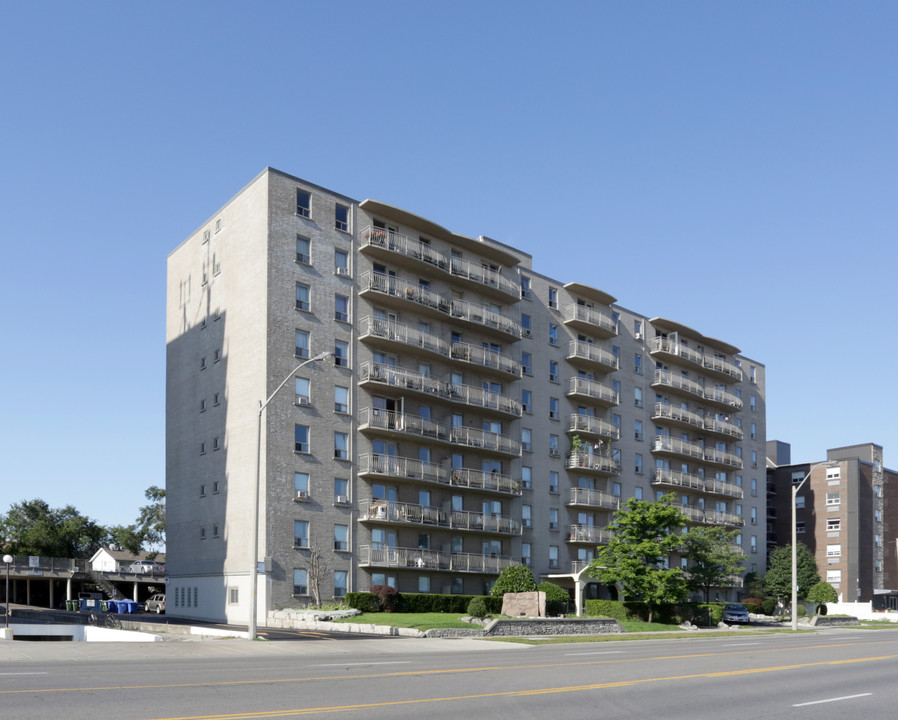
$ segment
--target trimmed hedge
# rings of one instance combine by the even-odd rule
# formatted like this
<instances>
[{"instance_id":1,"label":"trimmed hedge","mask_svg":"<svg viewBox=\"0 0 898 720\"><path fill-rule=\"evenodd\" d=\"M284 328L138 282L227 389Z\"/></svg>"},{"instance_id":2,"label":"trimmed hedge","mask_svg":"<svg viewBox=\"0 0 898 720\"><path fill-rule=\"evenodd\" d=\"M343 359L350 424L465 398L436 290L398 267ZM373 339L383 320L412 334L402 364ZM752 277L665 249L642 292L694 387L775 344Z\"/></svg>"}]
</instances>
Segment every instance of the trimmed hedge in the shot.
<instances>
[{"instance_id":1,"label":"trimmed hedge","mask_svg":"<svg viewBox=\"0 0 898 720\"><path fill-rule=\"evenodd\" d=\"M416 613L435 612L466 614L470 602L474 597L483 598L488 614L500 614L502 605L502 598L495 598L488 596L481 596L450 594L408 593L399 595L398 611ZM369 592L351 592L346 595L345 604L349 607L368 613L382 611L378 596Z\"/></svg>"},{"instance_id":2,"label":"trimmed hedge","mask_svg":"<svg viewBox=\"0 0 898 720\"><path fill-rule=\"evenodd\" d=\"M566 590L551 582L546 581L538 585L538 590L545 593L546 607L547 615L552 615L556 616L564 614L567 610L571 599L569 594Z\"/></svg>"},{"instance_id":3,"label":"trimmed hedge","mask_svg":"<svg viewBox=\"0 0 898 720\"><path fill-rule=\"evenodd\" d=\"M680 624L687 619L698 625L708 625L708 608L711 608L711 624L716 625L722 618L724 603L686 603L678 605L659 605L654 608L653 622L669 624ZM648 607L645 603L636 601L618 601L591 599L586 601L584 610L586 615L590 617L609 617L622 622L627 621L648 621Z\"/></svg>"}]
</instances>

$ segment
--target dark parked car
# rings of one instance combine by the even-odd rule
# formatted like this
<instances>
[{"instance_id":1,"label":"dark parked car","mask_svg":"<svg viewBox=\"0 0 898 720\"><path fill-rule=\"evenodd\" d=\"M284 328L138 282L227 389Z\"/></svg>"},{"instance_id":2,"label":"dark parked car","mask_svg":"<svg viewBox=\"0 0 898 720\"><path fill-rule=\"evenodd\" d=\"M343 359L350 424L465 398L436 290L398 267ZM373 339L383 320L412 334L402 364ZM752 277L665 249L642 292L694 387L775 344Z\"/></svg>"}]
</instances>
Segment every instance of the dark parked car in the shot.
<instances>
[{"instance_id":1,"label":"dark parked car","mask_svg":"<svg viewBox=\"0 0 898 720\"><path fill-rule=\"evenodd\" d=\"M736 604L730 603L725 605L722 618L724 622L745 623L750 622L749 618L749 614L746 608L743 604Z\"/></svg>"},{"instance_id":2,"label":"dark parked car","mask_svg":"<svg viewBox=\"0 0 898 720\"><path fill-rule=\"evenodd\" d=\"M165 612L165 594L155 594L146 601L145 606L147 612L154 612L158 614Z\"/></svg>"}]
</instances>

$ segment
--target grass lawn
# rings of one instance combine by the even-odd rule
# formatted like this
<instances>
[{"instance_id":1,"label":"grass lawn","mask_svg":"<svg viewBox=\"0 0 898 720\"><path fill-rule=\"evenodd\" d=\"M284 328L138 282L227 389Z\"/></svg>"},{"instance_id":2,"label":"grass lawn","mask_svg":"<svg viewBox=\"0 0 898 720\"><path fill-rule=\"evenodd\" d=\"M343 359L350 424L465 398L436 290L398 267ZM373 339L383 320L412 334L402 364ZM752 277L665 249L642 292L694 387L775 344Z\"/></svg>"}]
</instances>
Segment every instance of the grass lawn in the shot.
<instances>
[{"instance_id":1,"label":"grass lawn","mask_svg":"<svg viewBox=\"0 0 898 720\"><path fill-rule=\"evenodd\" d=\"M479 628L479 625L462 622L458 614L435 613L365 613L349 618L337 619L333 622L356 623L362 623L413 628L424 631L434 628L460 628L464 629Z\"/></svg>"}]
</instances>

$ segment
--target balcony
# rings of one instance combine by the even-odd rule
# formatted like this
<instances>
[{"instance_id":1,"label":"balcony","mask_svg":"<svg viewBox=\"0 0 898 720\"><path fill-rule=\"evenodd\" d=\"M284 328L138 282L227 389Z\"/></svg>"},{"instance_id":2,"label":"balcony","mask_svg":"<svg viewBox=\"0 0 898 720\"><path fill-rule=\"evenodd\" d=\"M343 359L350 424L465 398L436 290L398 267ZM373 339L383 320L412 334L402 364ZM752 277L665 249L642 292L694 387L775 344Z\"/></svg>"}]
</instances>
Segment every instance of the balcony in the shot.
<instances>
[{"instance_id":1,"label":"balcony","mask_svg":"<svg viewBox=\"0 0 898 720\"><path fill-rule=\"evenodd\" d=\"M444 340L437 334L417 329L401 323L366 316L360 319L358 325L360 339L392 351L396 350L395 345L399 345L416 349L416 350L470 365L508 377L519 378L521 374L521 364L508 356L482 347L463 343L450 343Z\"/></svg>"},{"instance_id":2,"label":"balcony","mask_svg":"<svg viewBox=\"0 0 898 720\"><path fill-rule=\"evenodd\" d=\"M576 574L580 572L589 566L592 561L590 560L575 560L570 562L571 572L572 574Z\"/></svg>"},{"instance_id":3,"label":"balcony","mask_svg":"<svg viewBox=\"0 0 898 720\"><path fill-rule=\"evenodd\" d=\"M510 417L521 417L523 412L520 401L502 394L488 391L478 387L463 385L452 385L444 381L412 371L381 363L364 363L360 369L359 384L363 386L371 384L381 387L395 387L404 392L409 391L429 397L438 397L444 400L480 409L492 410Z\"/></svg>"},{"instance_id":4,"label":"balcony","mask_svg":"<svg viewBox=\"0 0 898 720\"><path fill-rule=\"evenodd\" d=\"M620 497L607 493L586 488L575 487L570 489L570 497L568 505L580 506L584 506L609 510L618 510L620 505Z\"/></svg>"},{"instance_id":5,"label":"balcony","mask_svg":"<svg viewBox=\"0 0 898 720\"><path fill-rule=\"evenodd\" d=\"M668 338L656 337L650 340L649 344L650 352L653 357L675 360L684 360L689 363L700 367L704 370L717 375L730 381L741 382L743 377L740 367L734 362L712 355L707 354Z\"/></svg>"},{"instance_id":6,"label":"balcony","mask_svg":"<svg viewBox=\"0 0 898 720\"><path fill-rule=\"evenodd\" d=\"M652 445L652 452L677 456L686 456L706 463L719 465L729 468L741 469L743 465L742 460L738 455L711 447L706 447L700 443L692 442L666 436L656 436Z\"/></svg>"},{"instance_id":7,"label":"balcony","mask_svg":"<svg viewBox=\"0 0 898 720\"><path fill-rule=\"evenodd\" d=\"M360 248L363 253L395 263L417 268L426 266L468 283L474 290L497 296L504 300L518 301L520 294L519 282L503 277L499 272L483 265L449 255L434 249L431 245L416 238L407 236L391 230L368 226L360 233ZM411 262L402 263L403 258Z\"/></svg>"},{"instance_id":8,"label":"balcony","mask_svg":"<svg viewBox=\"0 0 898 720\"><path fill-rule=\"evenodd\" d=\"M583 378L573 376L570 380L570 386L567 397L586 398L597 404L607 407L616 406L620 403L619 393L601 383Z\"/></svg>"},{"instance_id":9,"label":"balcony","mask_svg":"<svg viewBox=\"0 0 898 720\"><path fill-rule=\"evenodd\" d=\"M583 364L606 373L615 371L619 369L619 360L614 354L603 349L591 343L577 340L572 340L569 344L569 351L566 359L571 362Z\"/></svg>"},{"instance_id":10,"label":"balcony","mask_svg":"<svg viewBox=\"0 0 898 720\"><path fill-rule=\"evenodd\" d=\"M463 553L454 553L450 554L415 548L364 545L359 547L359 565L365 567L404 568L487 574L498 574L507 567L517 564L514 558L499 556L492 556Z\"/></svg>"},{"instance_id":11,"label":"balcony","mask_svg":"<svg viewBox=\"0 0 898 720\"><path fill-rule=\"evenodd\" d=\"M400 307L412 303L431 316L451 319L453 324L469 325L477 329L493 331L511 339L519 339L521 335L521 326L519 322L486 308L481 304L477 304L441 295L419 284L381 273L364 272L359 279L360 288L359 293L361 297L374 296L380 302Z\"/></svg>"},{"instance_id":12,"label":"balcony","mask_svg":"<svg viewBox=\"0 0 898 720\"><path fill-rule=\"evenodd\" d=\"M740 527L744 526L744 519L740 516L734 514L688 505L680 505L679 508L683 514L689 521L704 524Z\"/></svg>"},{"instance_id":13,"label":"balcony","mask_svg":"<svg viewBox=\"0 0 898 720\"><path fill-rule=\"evenodd\" d=\"M396 437L411 436L452 445L458 445L511 456L520 456L521 450L520 442L500 434L466 427L454 427L445 423L418 416L374 408L366 407L359 410L359 430L380 432Z\"/></svg>"},{"instance_id":14,"label":"balcony","mask_svg":"<svg viewBox=\"0 0 898 720\"><path fill-rule=\"evenodd\" d=\"M716 494L736 498L743 498L743 489L734 483L707 478L692 474L658 468L655 473L652 484L656 486L664 486L676 488L685 488L711 494Z\"/></svg>"},{"instance_id":15,"label":"balcony","mask_svg":"<svg viewBox=\"0 0 898 720\"><path fill-rule=\"evenodd\" d=\"M568 456L566 469L612 475L618 475L621 471L620 463L609 454L582 452L584 451L575 451Z\"/></svg>"},{"instance_id":16,"label":"balcony","mask_svg":"<svg viewBox=\"0 0 898 720\"><path fill-rule=\"evenodd\" d=\"M582 414L575 413L570 416L568 432L572 432L588 436L611 439L612 440L619 440L620 436L620 431L618 427L604 420L594 417Z\"/></svg>"},{"instance_id":17,"label":"balcony","mask_svg":"<svg viewBox=\"0 0 898 720\"><path fill-rule=\"evenodd\" d=\"M573 329L605 339L613 337L618 334L617 324L609 312L603 311L577 304L566 306L564 313L564 323Z\"/></svg>"},{"instance_id":18,"label":"balcony","mask_svg":"<svg viewBox=\"0 0 898 720\"><path fill-rule=\"evenodd\" d=\"M728 421L686 410L668 403L655 403L652 420L666 420L673 424L697 428L707 432L739 440L743 438L742 428Z\"/></svg>"},{"instance_id":19,"label":"balcony","mask_svg":"<svg viewBox=\"0 0 898 720\"><path fill-rule=\"evenodd\" d=\"M377 477L437 483L446 486L513 495L518 496L522 495L522 487L520 482L505 474L466 468L449 468L411 458L376 454L372 455L364 454L359 457L359 477Z\"/></svg>"},{"instance_id":20,"label":"balcony","mask_svg":"<svg viewBox=\"0 0 898 720\"><path fill-rule=\"evenodd\" d=\"M719 405L727 409L741 410L743 406L742 400L736 395L725 390L713 387L705 387L700 383L673 373L668 370L655 370L652 387L666 387Z\"/></svg>"},{"instance_id":21,"label":"balcony","mask_svg":"<svg viewBox=\"0 0 898 720\"><path fill-rule=\"evenodd\" d=\"M446 510L436 507L374 499L359 501L359 521L364 522L370 521L396 525L428 526L463 531L509 535L521 535L522 525L508 517L477 512Z\"/></svg>"},{"instance_id":22,"label":"balcony","mask_svg":"<svg viewBox=\"0 0 898 720\"><path fill-rule=\"evenodd\" d=\"M607 544L613 535L609 530L589 525L571 525L567 542L572 543L585 543L594 545Z\"/></svg>"}]
</instances>

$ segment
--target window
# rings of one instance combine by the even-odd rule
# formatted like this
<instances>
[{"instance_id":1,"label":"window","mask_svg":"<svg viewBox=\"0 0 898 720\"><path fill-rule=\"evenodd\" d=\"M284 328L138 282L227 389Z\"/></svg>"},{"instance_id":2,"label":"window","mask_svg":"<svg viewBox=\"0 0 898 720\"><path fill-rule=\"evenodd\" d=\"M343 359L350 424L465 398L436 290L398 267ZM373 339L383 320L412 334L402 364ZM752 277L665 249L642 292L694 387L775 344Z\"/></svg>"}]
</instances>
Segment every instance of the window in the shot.
<instances>
[{"instance_id":1,"label":"window","mask_svg":"<svg viewBox=\"0 0 898 720\"><path fill-rule=\"evenodd\" d=\"M757 507L750 507L750 521L752 525L757 525L758 523Z\"/></svg>"},{"instance_id":2,"label":"window","mask_svg":"<svg viewBox=\"0 0 898 720\"><path fill-rule=\"evenodd\" d=\"M840 492L826 492L826 506L835 506L840 505Z\"/></svg>"},{"instance_id":3,"label":"window","mask_svg":"<svg viewBox=\"0 0 898 720\"><path fill-rule=\"evenodd\" d=\"M200 368L201 370L206 369L207 365L206 361L206 357L202 357L200 363Z\"/></svg>"},{"instance_id":4,"label":"window","mask_svg":"<svg viewBox=\"0 0 898 720\"><path fill-rule=\"evenodd\" d=\"M532 375L532 354L528 352L522 352L521 362L522 366L522 370L523 374L528 375Z\"/></svg>"},{"instance_id":5,"label":"window","mask_svg":"<svg viewBox=\"0 0 898 720\"><path fill-rule=\"evenodd\" d=\"M531 543L522 543L522 565L529 566L532 564L532 552Z\"/></svg>"},{"instance_id":6,"label":"window","mask_svg":"<svg viewBox=\"0 0 898 720\"><path fill-rule=\"evenodd\" d=\"M429 576L419 576L418 581L418 593L429 593L431 589L431 584Z\"/></svg>"},{"instance_id":7,"label":"window","mask_svg":"<svg viewBox=\"0 0 898 720\"><path fill-rule=\"evenodd\" d=\"M532 413L532 394L530 390L522 390L522 411L528 413Z\"/></svg>"},{"instance_id":8,"label":"window","mask_svg":"<svg viewBox=\"0 0 898 720\"><path fill-rule=\"evenodd\" d=\"M221 351L221 349L216 349L214 352L214 362L216 363L220 361L222 356Z\"/></svg>"},{"instance_id":9,"label":"window","mask_svg":"<svg viewBox=\"0 0 898 720\"><path fill-rule=\"evenodd\" d=\"M796 532L797 534L801 534L805 533L805 522L803 521L796 521Z\"/></svg>"},{"instance_id":10,"label":"window","mask_svg":"<svg viewBox=\"0 0 898 720\"><path fill-rule=\"evenodd\" d=\"M642 374L643 370L642 361L642 357L640 353L634 353L634 371L639 374Z\"/></svg>"},{"instance_id":11,"label":"window","mask_svg":"<svg viewBox=\"0 0 898 720\"><path fill-rule=\"evenodd\" d=\"M841 582L841 572L843 571L836 569L838 570L827 570L826 575L826 581L833 584Z\"/></svg>"},{"instance_id":12,"label":"window","mask_svg":"<svg viewBox=\"0 0 898 720\"><path fill-rule=\"evenodd\" d=\"M337 550L344 551L348 549L348 526L346 525L336 524L338 525L334 525L334 549Z\"/></svg>"},{"instance_id":13,"label":"window","mask_svg":"<svg viewBox=\"0 0 898 720\"><path fill-rule=\"evenodd\" d=\"M558 346L558 326L550 323L549 326L549 344L554 346Z\"/></svg>"},{"instance_id":14,"label":"window","mask_svg":"<svg viewBox=\"0 0 898 720\"><path fill-rule=\"evenodd\" d=\"M339 204L335 204L335 229L345 232L348 232L349 228L349 207Z\"/></svg>"},{"instance_id":15,"label":"window","mask_svg":"<svg viewBox=\"0 0 898 720\"><path fill-rule=\"evenodd\" d=\"M308 571L305 569L294 569L293 586L293 595L308 595Z\"/></svg>"},{"instance_id":16,"label":"window","mask_svg":"<svg viewBox=\"0 0 898 720\"><path fill-rule=\"evenodd\" d=\"M757 424L753 422L750 425L750 438L753 439L757 439Z\"/></svg>"},{"instance_id":17,"label":"window","mask_svg":"<svg viewBox=\"0 0 898 720\"><path fill-rule=\"evenodd\" d=\"M310 337L310 333L302 330L295 330L295 356L301 358L309 358Z\"/></svg>"},{"instance_id":18,"label":"window","mask_svg":"<svg viewBox=\"0 0 898 720\"><path fill-rule=\"evenodd\" d=\"M309 492L309 473L295 472L294 475L294 483L295 497L307 497Z\"/></svg>"},{"instance_id":19,"label":"window","mask_svg":"<svg viewBox=\"0 0 898 720\"><path fill-rule=\"evenodd\" d=\"M349 299L346 295L335 294L335 320L343 322L349 322Z\"/></svg>"},{"instance_id":20,"label":"window","mask_svg":"<svg viewBox=\"0 0 898 720\"><path fill-rule=\"evenodd\" d=\"M559 473L556 471L550 471L549 476L549 491L551 494L555 494L559 493Z\"/></svg>"},{"instance_id":21,"label":"window","mask_svg":"<svg viewBox=\"0 0 898 720\"><path fill-rule=\"evenodd\" d=\"M348 412L348 395L349 391L348 387L334 386L334 408L335 412L345 413Z\"/></svg>"},{"instance_id":22,"label":"window","mask_svg":"<svg viewBox=\"0 0 898 720\"><path fill-rule=\"evenodd\" d=\"M300 283L296 283L296 309L303 311L310 311L310 291L309 286Z\"/></svg>"},{"instance_id":23,"label":"window","mask_svg":"<svg viewBox=\"0 0 898 720\"><path fill-rule=\"evenodd\" d=\"M310 239L302 236L297 235L296 240L296 263L310 264Z\"/></svg>"},{"instance_id":24,"label":"window","mask_svg":"<svg viewBox=\"0 0 898 720\"><path fill-rule=\"evenodd\" d=\"M348 459L348 434L341 432L334 432L334 458L344 460Z\"/></svg>"},{"instance_id":25,"label":"window","mask_svg":"<svg viewBox=\"0 0 898 720\"><path fill-rule=\"evenodd\" d=\"M228 588L228 604L234 605L239 604L239 587L232 586Z\"/></svg>"},{"instance_id":26,"label":"window","mask_svg":"<svg viewBox=\"0 0 898 720\"><path fill-rule=\"evenodd\" d=\"M805 496L796 496L795 501L796 509L803 509L806 507L805 502Z\"/></svg>"},{"instance_id":27,"label":"window","mask_svg":"<svg viewBox=\"0 0 898 720\"><path fill-rule=\"evenodd\" d=\"M521 318L521 322L523 334L524 337L532 337L532 327L531 316L528 314L522 313Z\"/></svg>"},{"instance_id":28,"label":"window","mask_svg":"<svg viewBox=\"0 0 898 720\"><path fill-rule=\"evenodd\" d=\"M556 457L560 454L559 444L559 436L555 434L549 434L549 452L551 456Z\"/></svg>"},{"instance_id":29,"label":"window","mask_svg":"<svg viewBox=\"0 0 898 720\"><path fill-rule=\"evenodd\" d=\"M203 497L206 495L206 485L201 483L200 488L200 496Z\"/></svg>"},{"instance_id":30,"label":"window","mask_svg":"<svg viewBox=\"0 0 898 720\"><path fill-rule=\"evenodd\" d=\"M349 346L347 341L335 340L334 355L334 365L338 367L348 367L349 363Z\"/></svg>"},{"instance_id":31,"label":"window","mask_svg":"<svg viewBox=\"0 0 898 720\"><path fill-rule=\"evenodd\" d=\"M335 271L336 275L349 275L348 258L348 254L346 251L335 249L334 253Z\"/></svg>"},{"instance_id":32,"label":"window","mask_svg":"<svg viewBox=\"0 0 898 720\"><path fill-rule=\"evenodd\" d=\"M826 551L827 557L841 557L841 544L827 544Z\"/></svg>"},{"instance_id":33,"label":"window","mask_svg":"<svg viewBox=\"0 0 898 720\"><path fill-rule=\"evenodd\" d=\"M522 428L521 433L521 439L522 449L526 451L532 451L532 430L528 428Z\"/></svg>"},{"instance_id":34,"label":"window","mask_svg":"<svg viewBox=\"0 0 898 720\"><path fill-rule=\"evenodd\" d=\"M757 481L756 477L751 479L750 488L750 492L751 496L757 496Z\"/></svg>"},{"instance_id":35,"label":"window","mask_svg":"<svg viewBox=\"0 0 898 720\"><path fill-rule=\"evenodd\" d=\"M839 532L841 529L841 519L835 518L827 519L826 524L826 528L827 532Z\"/></svg>"},{"instance_id":36,"label":"window","mask_svg":"<svg viewBox=\"0 0 898 720\"><path fill-rule=\"evenodd\" d=\"M751 394L750 397L750 408L753 412L757 410L757 398L755 394Z\"/></svg>"},{"instance_id":37,"label":"window","mask_svg":"<svg viewBox=\"0 0 898 720\"><path fill-rule=\"evenodd\" d=\"M532 527L532 505L522 505L522 525L527 528Z\"/></svg>"},{"instance_id":38,"label":"window","mask_svg":"<svg viewBox=\"0 0 898 720\"><path fill-rule=\"evenodd\" d=\"M308 426L296 424L295 427L295 452L308 453L310 452L309 434L310 427Z\"/></svg>"},{"instance_id":39,"label":"window","mask_svg":"<svg viewBox=\"0 0 898 720\"><path fill-rule=\"evenodd\" d=\"M874 546L878 548L882 546L882 536L879 534L874 534Z\"/></svg>"},{"instance_id":40,"label":"window","mask_svg":"<svg viewBox=\"0 0 898 720\"><path fill-rule=\"evenodd\" d=\"M549 417L552 419L559 420L559 399L554 397L550 397L549 402Z\"/></svg>"},{"instance_id":41,"label":"window","mask_svg":"<svg viewBox=\"0 0 898 720\"><path fill-rule=\"evenodd\" d=\"M334 597L344 597L347 593L347 571L334 570Z\"/></svg>"},{"instance_id":42,"label":"window","mask_svg":"<svg viewBox=\"0 0 898 720\"><path fill-rule=\"evenodd\" d=\"M643 488L638 486L634 488L634 498L638 500L643 500Z\"/></svg>"},{"instance_id":43,"label":"window","mask_svg":"<svg viewBox=\"0 0 898 720\"><path fill-rule=\"evenodd\" d=\"M218 406L220 404L221 400L221 396L219 392L215 392L213 398L213 404L214 406Z\"/></svg>"},{"instance_id":44,"label":"window","mask_svg":"<svg viewBox=\"0 0 898 720\"><path fill-rule=\"evenodd\" d=\"M200 446L200 454L202 455L206 453L206 443L201 441Z\"/></svg>"},{"instance_id":45,"label":"window","mask_svg":"<svg viewBox=\"0 0 898 720\"><path fill-rule=\"evenodd\" d=\"M220 442L220 438L216 436L216 437L213 438L213 451L215 451L219 450L221 446Z\"/></svg>"},{"instance_id":46,"label":"window","mask_svg":"<svg viewBox=\"0 0 898 720\"><path fill-rule=\"evenodd\" d=\"M220 490L220 485L219 481L214 481L213 484L213 488L212 490L213 494L218 494Z\"/></svg>"},{"instance_id":47,"label":"window","mask_svg":"<svg viewBox=\"0 0 898 720\"><path fill-rule=\"evenodd\" d=\"M311 194L308 192L303 190L297 189L296 194L297 209L296 214L306 218L310 217L311 205Z\"/></svg>"},{"instance_id":48,"label":"window","mask_svg":"<svg viewBox=\"0 0 898 720\"><path fill-rule=\"evenodd\" d=\"M218 538L219 536L219 525L217 524L213 524L213 528L212 535L213 538Z\"/></svg>"},{"instance_id":49,"label":"window","mask_svg":"<svg viewBox=\"0 0 898 720\"><path fill-rule=\"evenodd\" d=\"M557 508L549 508L549 530L559 530L559 513Z\"/></svg>"},{"instance_id":50,"label":"window","mask_svg":"<svg viewBox=\"0 0 898 720\"><path fill-rule=\"evenodd\" d=\"M756 468L758 463L757 460L758 460L757 455L757 451L753 450L751 452L751 464L753 468Z\"/></svg>"},{"instance_id":51,"label":"window","mask_svg":"<svg viewBox=\"0 0 898 720\"><path fill-rule=\"evenodd\" d=\"M754 554L757 553L757 536L753 534L750 538L750 552Z\"/></svg>"},{"instance_id":52,"label":"window","mask_svg":"<svg viewBox=\"0 0 898 720\"><path fill-rule=\"evenodd\" d=\"M306 378L295 378L295 405L310 405L310 381Z\"/></svg>"},{"instance_id":53,"label":"window","mask_svg":"<svg viewBox=\"0 0 898 720\"><path fill-rule=\"evenodd\" d=\"M200 409L200 412L205 412L207 407L207 403L206 398L202 399L200 405L201 405Z\"/></svg>"},{"instance_id":54,"label":"window","mask_svg":"<svg viewBox=\"0 0 898 720\"><path fill-rule=\"evenodd\" d=\"M548 306L553 309L558 309L558 292L556 288L550 287L548 291Z\"/></svg>"},{"instance_id":55,"label":"window","mask_svg":"<svg viewBox=\"0 0 898 720\"><path fill-rule=\"evenodd\" d=\"M637 386L634 390L634 403L636 407L643 407L643 396L642 389Z\"/></svg>"},{"instance_id":56,"label":"window","mask_svg":"<svg viewBox=\"0 0 898 720\"><path fill-rule=\"evenodd\" d=\"M334 492L335 502L343 503L348 502L348 480L344 478L334 478Z\"/></svg>"},{"instance_id":57,"label":"window","mask_svg":"<svg viewBox=\"0 0 898 720\"><path fill-rule=\"evenodd\" d=\"M612 487L612 494L616 497L621 497L622 487L620 482L613 482Z\"/></svg>"},{"instance_id":58,"label":"window","mask_svg":"<svg viewBox=\"0 0 898 720\"><path fill-rule=\"evenodd\" d=\"M521 299L531 299L531 278L521 275Z\"/></svg>"},{"instance_id":59,"label":"window","mask_svg":"<svg viewBox=\"0 0 898 720\"><path fill-rule=\"evenodd\" d=\"M560 382L559 375L558 362L549 360L549 378L550 382L556 383Z\"/></svg>"},{"instance_id":60,"label":"window","mask_svg":"<svg viewBox=\"0 0 898 720\"><path fill-rule=\"evenodd\" d=\"M549 568L559 568L559 550L558 546L550 545L549 548Z\"/></svg>"},{"instance_id":61,"label":"window","mask_svg":"<svg viewBox=\"0 0 898 720\"><path fill-rule=\"evenodd\" d=\"M643 473L643 457L641 453L635 453L635 473ZM641 496L641 488L636 488L640 493Z\"/></svg>"},{"instance_id":62,"label":"window","mask_svg":"<svg viewBox=\"0 0 898 720\"><path fill-rule=\"evenodd\" d=\"M791 478L793 484L799 484L803 481L805 477L805 473L801 471L797 471L792 473Z\"/></svg>"},{"instance_id":63,"label":"window","mask_svg":"<svg viewBox=\"0 0 898 720\"><path fill-rule=\"evenodd\" d=\"M309 548L309 521L295 520L294 523L294 546L300 548Z\"/></svg>"},{"instance_id":64,"label":"window","mask_svg":"<svg viewBox=\"0 0 898 720\"><path fill-rule=\"evenodd\" d=\"M642 440L644 436L643 433L643 422L640 420L634 420L634 436L636 440Z\"/></svg>"},{"instance_id":65,"label":"window","mask_svg":"<svg viewBox=\"0 0 898 720\"><path fill-rule=\"evenodd\" d=\"M840 479L841 475L841 467L833 467L831 468L826 468L826 480L836 479Z\"/></svg>"}]
</instances>

